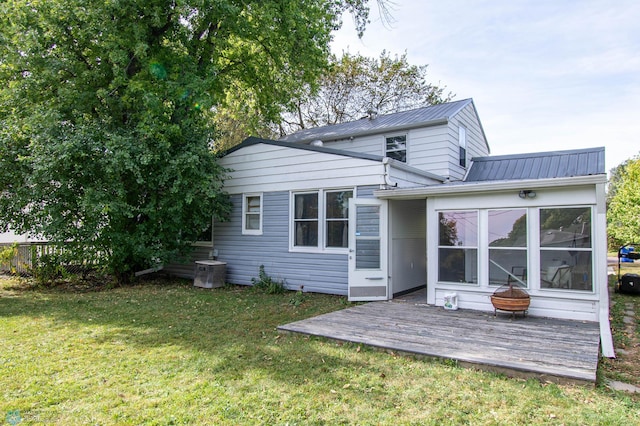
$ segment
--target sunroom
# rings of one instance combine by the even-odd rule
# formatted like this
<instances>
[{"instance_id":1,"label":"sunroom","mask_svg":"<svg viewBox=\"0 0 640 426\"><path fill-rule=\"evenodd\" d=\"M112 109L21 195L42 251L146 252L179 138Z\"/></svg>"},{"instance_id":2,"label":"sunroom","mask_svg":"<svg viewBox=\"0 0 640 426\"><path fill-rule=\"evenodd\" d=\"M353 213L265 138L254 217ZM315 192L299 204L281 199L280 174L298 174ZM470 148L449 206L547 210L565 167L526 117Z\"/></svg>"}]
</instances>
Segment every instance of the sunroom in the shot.
<instances>
[{"instance_id":1,"label":"sunroom","mask_svg":"<svg viewBox=\"0 0 640 426\"><path fill-rule=\"evenodd\" d=\"M443 307L446 295L456 294L458 308L492 311L491 295L503 286L512 285L523 289L530 297L529 315L600 322L603 338L603 353L609 345L604 342L609 339L606 239L604 150L597 149L475 159L466 181L427 187L375 191L377 197L393 201L422 198L426 199L427 283L427 303ZM537 168L530 165L535 161L539 163ZM506 168L512 172L497 173ZM510 167L517 161L519 167Z\"/></svg>"}]
</instances>

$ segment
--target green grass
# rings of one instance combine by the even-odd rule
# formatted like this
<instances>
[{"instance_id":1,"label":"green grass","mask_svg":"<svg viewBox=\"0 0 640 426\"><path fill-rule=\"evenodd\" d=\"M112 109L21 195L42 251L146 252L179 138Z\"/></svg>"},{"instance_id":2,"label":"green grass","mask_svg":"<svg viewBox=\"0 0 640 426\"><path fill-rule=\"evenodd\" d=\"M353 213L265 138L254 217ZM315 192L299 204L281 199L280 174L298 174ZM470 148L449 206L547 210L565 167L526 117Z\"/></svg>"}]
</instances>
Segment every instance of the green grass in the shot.
<instances>
[{"instance_id":1,"label":"green grass","mask_svg":"<svg viewBox=\"0 0 640 426\"><path fill-rule=\"evenodd\" d=\"M339 297L307 293L301 303L291 303L293 293L268 295L236 287L211 290L194 289L189 282L159 282L96 292L75 293L58 290L26 289L12 280L0 279L0 422L18 414L22 424L266 424L438 424L500 425L505 424L582 424L627 425L640 423L640 399L598 388L566 386L505 378L499 375L460 368L453 363L416 359L356 345L276 332L277 325L345 307L347 303Z\"/></svg>"}]
</instances>

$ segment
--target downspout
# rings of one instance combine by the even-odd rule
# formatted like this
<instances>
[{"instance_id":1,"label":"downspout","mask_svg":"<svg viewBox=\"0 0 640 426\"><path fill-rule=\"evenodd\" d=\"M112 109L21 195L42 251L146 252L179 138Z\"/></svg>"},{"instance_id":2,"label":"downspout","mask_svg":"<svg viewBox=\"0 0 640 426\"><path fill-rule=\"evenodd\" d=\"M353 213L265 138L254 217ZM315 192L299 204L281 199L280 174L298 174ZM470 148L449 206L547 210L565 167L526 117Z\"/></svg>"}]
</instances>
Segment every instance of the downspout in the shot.
<instances>
[{"instance_id":1,"label":"downspout","mask_svg":"<svg viewBox=\"0 0 640 426\"><path fill-rule=\"evenodd\" d=\"M606 255L607 251L606 216L606 193L604 184L595 184L596 202L596 224L597 240L599 244L596 250L601 250L599 254L598 258L603 260L598 262L595 269L597 273L596 280L599 286L598 320L600 329L600 337L601 351L603 356L609 358L616 358L609 316L610 314L609 309L610 303L609 296L607 266Z\"/></svg>"},{"instance_id":2,"label":"downspout","mask_svg":"<svg viewBox=\"0 0 640 426\"><path fill-rule=\"evenodd\" d=\"M392 160L388 157L384 157L382 161L382 163L384 167L384 175L383 173L384 181L385 185L388 187L394 188L398 186L398 182L392 182L390 179L390 160Z\"/></svg>"}]
</instances>

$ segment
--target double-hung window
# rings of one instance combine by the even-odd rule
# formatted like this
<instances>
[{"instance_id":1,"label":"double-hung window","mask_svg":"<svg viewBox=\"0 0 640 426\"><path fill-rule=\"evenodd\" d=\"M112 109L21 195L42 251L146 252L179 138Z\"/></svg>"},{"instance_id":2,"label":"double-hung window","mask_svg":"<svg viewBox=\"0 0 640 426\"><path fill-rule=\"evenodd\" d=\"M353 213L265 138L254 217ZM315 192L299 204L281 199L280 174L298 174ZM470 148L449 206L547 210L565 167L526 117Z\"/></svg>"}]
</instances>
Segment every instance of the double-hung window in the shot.
<instances>
[{"instance_id":1,"label":"double-hung window","mask_svg":"<svg viewBox=\"0 0 640 426\"><path fill-rule=\"evenodd\" d=\"M243 194L243 204L242 229L242 233L246 235L262 235L262 194Z\"/></svg>"},{"instance_id":2,"label":"double-hung window","mask_svg":"<svg viewBox=\"0 0 640 426\"><path fill-rule=\"evenodd\" d=\"M291 240L292 249L299 250L306 250L342 249L348 247L348 210L349 200L353 195L353 190L320 190L311 192L292 193L292 221L291 228L292 236Z\"/></svg>"}]
</instances>

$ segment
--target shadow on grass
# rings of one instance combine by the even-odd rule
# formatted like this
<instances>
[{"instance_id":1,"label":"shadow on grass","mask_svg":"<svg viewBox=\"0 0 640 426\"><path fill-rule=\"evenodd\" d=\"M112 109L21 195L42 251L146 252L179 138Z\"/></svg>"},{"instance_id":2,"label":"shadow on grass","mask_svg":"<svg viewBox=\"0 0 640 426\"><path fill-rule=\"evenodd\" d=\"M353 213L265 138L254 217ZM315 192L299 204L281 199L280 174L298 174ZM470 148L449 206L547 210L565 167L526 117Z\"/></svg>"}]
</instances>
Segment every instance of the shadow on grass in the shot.
<instances>
[{"instance_id":1,"label":"shadow on grass","mask_svg":"<svg viewBox=\"0 0 640 426\"><path fill-rule=\"evenodd\" d=\"M279 333L276 326L347 307L343 297L308 293L305 303L295 306L289 303L295 292L288 292L282 295L270 295L258 293L246 287L232 286L212 290L196 289L189 282L163 281L102 291L77 293L59 289L41 289L0 286L0 320L19 316L21 323L46 322L56 329L63 328L74 329L86 336L85 341L97 347L118 342L143 348L175 347L183 349L207 362L206 368L214 374L224 374L227 379L244 375L247 371L258 370L276 380L289 384L306 381L311 377L332 381L340 378L330 376L339 370L365 368L365 364L352 359L340 358L318 351L319 346L308 343L314 341L331 346L343 345L322 339ZM358 345L352 345L355 352Z\"/></svg>"}]
</instances>

